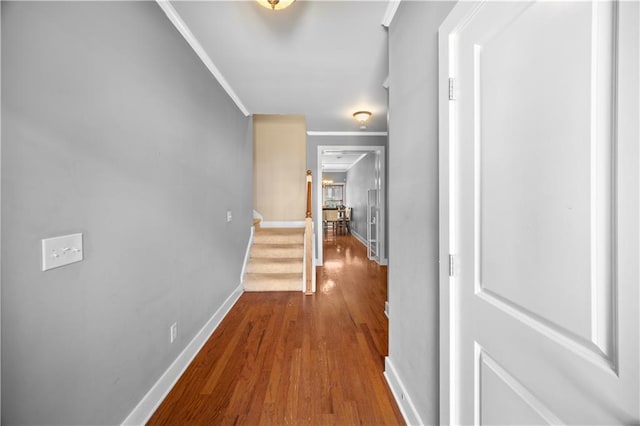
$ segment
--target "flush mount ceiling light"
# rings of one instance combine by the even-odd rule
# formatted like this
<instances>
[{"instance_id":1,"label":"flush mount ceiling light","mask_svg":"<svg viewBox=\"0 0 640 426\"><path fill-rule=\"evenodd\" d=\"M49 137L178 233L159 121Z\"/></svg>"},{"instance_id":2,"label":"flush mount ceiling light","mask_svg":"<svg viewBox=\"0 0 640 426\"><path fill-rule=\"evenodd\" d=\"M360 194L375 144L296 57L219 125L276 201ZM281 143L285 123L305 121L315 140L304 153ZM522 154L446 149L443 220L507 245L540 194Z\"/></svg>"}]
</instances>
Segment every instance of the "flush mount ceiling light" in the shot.
<instances>
[{"instance_id":1,"label":"flush mount ceiling light","mask_svg":"<svg viewBox=\"0 0 640 426\"><path fill-rule=\"evenodd\" d=\"M274 10L280 10L284 9L292 4L295 0L256 0L260 5L266 8Z\"/></svg>"},{"instance_id":2,"label":"flush mount ceiling light","mask_svg":"<svg viewBox=\"0 0 640 426\"><path fill-rule=\"evenodd\" d=\"M366 129L366 124L367 120L371 117L372 113L368 111L358 111L354 113L353 112L353 116L360 124L360 129Z\"/></svg>"}]
</instances>

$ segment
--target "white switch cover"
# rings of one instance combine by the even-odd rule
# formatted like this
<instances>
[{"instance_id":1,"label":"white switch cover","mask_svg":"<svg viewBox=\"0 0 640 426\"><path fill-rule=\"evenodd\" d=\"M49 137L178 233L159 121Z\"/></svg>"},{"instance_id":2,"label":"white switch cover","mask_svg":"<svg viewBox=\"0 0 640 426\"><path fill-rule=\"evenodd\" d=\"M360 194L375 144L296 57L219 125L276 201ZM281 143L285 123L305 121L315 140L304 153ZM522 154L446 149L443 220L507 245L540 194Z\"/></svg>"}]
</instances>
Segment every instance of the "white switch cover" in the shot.
<instances>
[{"instance_id":1,"label":"white switch cover","mask_svg":"<svg viewBox=\"0 0 640 426\"><path fill-rule=\"evenodd\" d=\"M78 262L83 260L83 237L82 233L75 234L51 238L46 239L42 239L42 270L44 271L66 265L71 263Z\"/></svg>"},{"instance_id":2,"label":"white switch cover","mask_svg":"<svg viewBox=\"0 0 640 426\"><path fill-rule=\"evenodd\" d=\"M232 212L233 211L229 210L227 212L227 222L231 222L232 220Z\"/></svg>"}]
</instances>

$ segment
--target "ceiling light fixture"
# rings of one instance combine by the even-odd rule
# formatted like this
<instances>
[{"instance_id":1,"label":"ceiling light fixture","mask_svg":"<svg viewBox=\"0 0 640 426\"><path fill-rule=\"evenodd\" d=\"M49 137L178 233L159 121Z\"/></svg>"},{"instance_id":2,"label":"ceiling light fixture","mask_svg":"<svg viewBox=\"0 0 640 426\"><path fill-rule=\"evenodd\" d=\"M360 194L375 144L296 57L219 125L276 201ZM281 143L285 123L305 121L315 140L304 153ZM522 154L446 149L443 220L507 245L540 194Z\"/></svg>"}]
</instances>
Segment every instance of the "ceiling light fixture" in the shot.
<instances>
[{"instance_id":1,"label":"ceiling light fixture","mask_svg":"<svg viewBox=\"0 0 640 426\"><path fill-rule=\"evenodd\" d=\"M358 111L354 113L353 112L353 116L360 124L360 129L366 129L366 124L367 120L371 117L372 113L369 111Z\"/></svg>"},{"instance_id":2,"label":"ceiling light fixture","mask_svg":"<svg viewBox=\"0 0 640 426\"><path fill-rule=\"evenodd\" d=\"M280 10L284 9L292 4L295 0L256 0L260 5L266 8L274 10Z\"/></svg>"}]
</instances>

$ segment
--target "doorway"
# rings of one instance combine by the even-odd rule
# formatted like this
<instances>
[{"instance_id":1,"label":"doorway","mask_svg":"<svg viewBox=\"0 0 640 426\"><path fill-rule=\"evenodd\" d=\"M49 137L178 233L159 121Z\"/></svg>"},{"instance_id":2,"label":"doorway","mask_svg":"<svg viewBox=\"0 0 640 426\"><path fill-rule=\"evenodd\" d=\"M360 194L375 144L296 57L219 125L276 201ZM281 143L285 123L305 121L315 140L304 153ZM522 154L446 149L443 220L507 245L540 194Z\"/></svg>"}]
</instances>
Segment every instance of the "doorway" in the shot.
<instances>
[{"instance_id":1,"label":"doorway","mask_svg":"<svg viewBox=\"0 0 640 426\"><path fill-rule=\"evenodd\" d=\"M317 265L323 265L323 211L334 206L327 206L323 200L323 173L332 173L341 172L346 173L342 203L346 207L351 209L351 234L363 243L373 255L371 259L382 265L387 265L386 248L386 164L385 146L352 146L321 145L317 147L316 184L316 218L315 223L317 247ZM355 171L361 161L367 162L366 173L371 173L370 179L363 179L353 180L349 185L349 170L355 176ZM375 198L371 199L370 190L374 190ZM329 184L325 179L325 185ZM370 182L365 185L364 181ZM337 202L332 199L331 203Z\"/></svg>"}]
</instances>

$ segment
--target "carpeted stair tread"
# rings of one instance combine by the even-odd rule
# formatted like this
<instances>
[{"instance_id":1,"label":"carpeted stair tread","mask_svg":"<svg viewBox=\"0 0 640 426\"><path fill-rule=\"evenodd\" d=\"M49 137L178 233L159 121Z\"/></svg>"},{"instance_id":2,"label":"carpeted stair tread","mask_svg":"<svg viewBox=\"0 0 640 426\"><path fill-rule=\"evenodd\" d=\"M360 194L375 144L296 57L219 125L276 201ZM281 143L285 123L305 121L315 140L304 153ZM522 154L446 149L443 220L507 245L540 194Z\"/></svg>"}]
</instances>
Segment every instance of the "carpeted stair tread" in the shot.
<instances>
[{"instance_id":1,"label":"carpeted stair tread","mask_svg":"<svg viewBox=\"0 0 640 426\"><path fill-rule=\"evenodd\" d=\"M302 244L304 240L304 234L299 228L263 228L255 232L254 237L254 242L258 244L270 243L271 244Z\"/></svg>"},{"instance_id":2,"label":"carpeted stair tread","mask_svg":"<svg viewBox=\"0 0 640 426\"><path fill-rule=\"evenodd\" d=\"M300 257L292 258L264 258L260 257L258 258L250 258L247 264L246 272L251 273L302 273L303 261Z\"/></svg>"}]
</instances>

